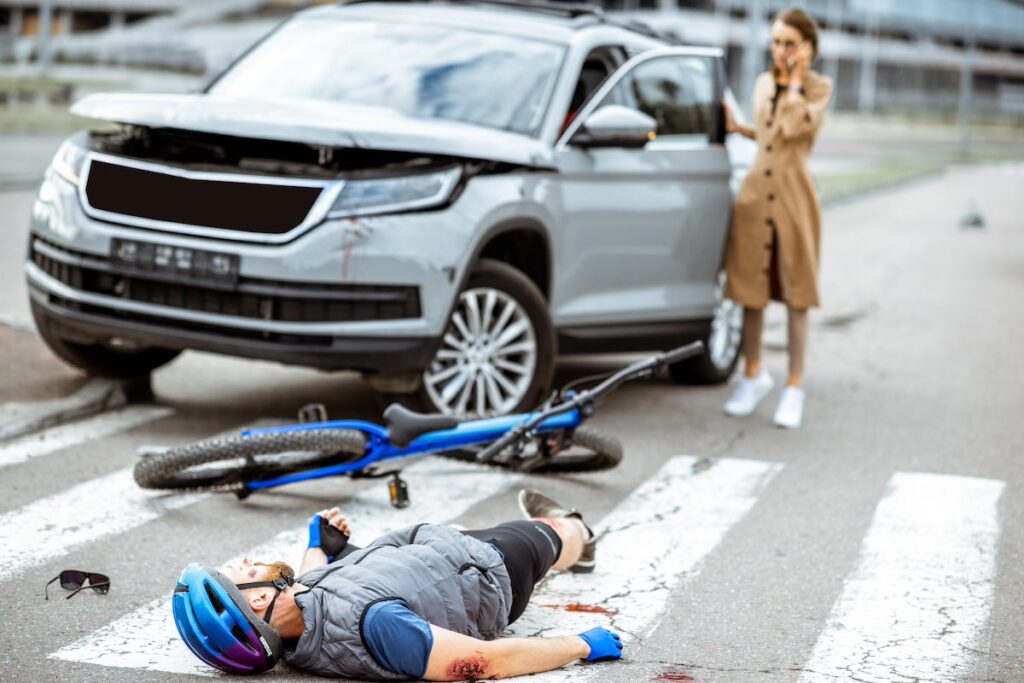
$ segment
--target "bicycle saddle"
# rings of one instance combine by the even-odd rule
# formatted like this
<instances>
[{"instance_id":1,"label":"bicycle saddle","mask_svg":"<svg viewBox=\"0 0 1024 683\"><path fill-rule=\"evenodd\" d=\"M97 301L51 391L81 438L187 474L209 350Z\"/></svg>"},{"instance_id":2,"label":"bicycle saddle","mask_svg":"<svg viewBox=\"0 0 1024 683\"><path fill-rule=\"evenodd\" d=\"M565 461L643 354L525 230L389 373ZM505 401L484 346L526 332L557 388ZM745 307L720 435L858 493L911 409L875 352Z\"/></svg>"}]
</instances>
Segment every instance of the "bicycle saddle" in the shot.
<instances>
[{"instance_id":1,"label":"bicycle saddle","mask_svg":"<svg viewBox=\"0 0 1024 683\"><path fill-rule=\"evenodd\" d=\"M459 424L459 420L453 416L434 414L423 414L412 411L397 403L393 403L385 409L383 416L389 431L389 439L391 443L399 447L405 447L418 437L432 431L453 428Z\"/></svg>"}]
</instances>

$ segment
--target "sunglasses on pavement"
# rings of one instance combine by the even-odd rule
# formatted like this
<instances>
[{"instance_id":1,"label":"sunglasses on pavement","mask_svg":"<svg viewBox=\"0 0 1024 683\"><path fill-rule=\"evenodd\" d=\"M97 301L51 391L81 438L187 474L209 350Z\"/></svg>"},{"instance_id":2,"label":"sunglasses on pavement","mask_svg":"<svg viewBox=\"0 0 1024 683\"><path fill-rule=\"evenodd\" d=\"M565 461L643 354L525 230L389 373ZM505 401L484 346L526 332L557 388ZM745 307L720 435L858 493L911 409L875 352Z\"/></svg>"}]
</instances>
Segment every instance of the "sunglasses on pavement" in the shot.
<instances>
[{"instance_id":1,"label":"sunglasses on pavement","mask_svg":"<svg viewBox=\"0 0 1024 683\"><path fill-rule=\"evenodd\" d=\"M48 586L59 580L60 584L64 589L73 591L66 599L71 598L85 588L92 588L95 593L102 594L108 593L110 585L110 579L106 575L76 570L65 570L49 581L44 588L45 597L48 601Z\"/></svg>"}]
</instances>

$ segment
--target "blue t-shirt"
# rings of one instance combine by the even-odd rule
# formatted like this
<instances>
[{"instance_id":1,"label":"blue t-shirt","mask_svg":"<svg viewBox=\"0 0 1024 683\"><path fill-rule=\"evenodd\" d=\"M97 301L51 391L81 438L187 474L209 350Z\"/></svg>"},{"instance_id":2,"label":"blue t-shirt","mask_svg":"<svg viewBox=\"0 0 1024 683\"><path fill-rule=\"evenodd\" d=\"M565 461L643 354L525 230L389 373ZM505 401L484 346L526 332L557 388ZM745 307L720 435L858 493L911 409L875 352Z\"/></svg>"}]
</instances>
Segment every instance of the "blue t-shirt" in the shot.
<instances>
[{"instance_id":1,"label":"blue t-shirt","mask_svg":"<svg viewBox=\"0 0 1024 683\"><path fill-rule=\"evenodd\" d=\"M376 603L369 608L363 622L363 636L370 652L380 665L392 672L399 673L415 678L422 678L425 673L433 643L433 636L428 622L410 610L403 601L396 599Z\"/></svg>"}]
</instances>

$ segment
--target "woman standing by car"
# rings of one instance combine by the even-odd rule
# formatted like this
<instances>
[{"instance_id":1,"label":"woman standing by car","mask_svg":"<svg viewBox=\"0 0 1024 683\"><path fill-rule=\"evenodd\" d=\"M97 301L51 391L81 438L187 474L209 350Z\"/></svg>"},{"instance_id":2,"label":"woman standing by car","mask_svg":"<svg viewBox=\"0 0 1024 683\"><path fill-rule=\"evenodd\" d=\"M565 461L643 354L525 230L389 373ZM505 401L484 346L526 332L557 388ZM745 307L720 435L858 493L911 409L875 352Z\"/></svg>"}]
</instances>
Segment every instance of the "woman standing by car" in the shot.
<instances>
[{"instance_id":1,"label":"woman standing by car","mask_svg":"<svg viewBox=\"0 0 1024 683\"><path fill-rule=\"evenodd\" d=\"M743 339L744 373L724 407L727 414L738 417L749 415L773 387L774 381L762 366L761 354L764 308L770 300L782 301L788 308L789 377L774 416L775 425L794 429L801 425L804 400L802 380L808 331L808 308L819 305L817 281L820 239L820 208L816 190L806 163L833 92L830 79L809 69L818 52L818 27L812 18L798 8L781 12L773 22L771 50L774 66L757 78L753 95L754 128L738 124L726 105L727 131L739 133L758 142L758 154L737 196L726 257L727 282L726 295L744 307Z\"/></svg>"}]
</instances>

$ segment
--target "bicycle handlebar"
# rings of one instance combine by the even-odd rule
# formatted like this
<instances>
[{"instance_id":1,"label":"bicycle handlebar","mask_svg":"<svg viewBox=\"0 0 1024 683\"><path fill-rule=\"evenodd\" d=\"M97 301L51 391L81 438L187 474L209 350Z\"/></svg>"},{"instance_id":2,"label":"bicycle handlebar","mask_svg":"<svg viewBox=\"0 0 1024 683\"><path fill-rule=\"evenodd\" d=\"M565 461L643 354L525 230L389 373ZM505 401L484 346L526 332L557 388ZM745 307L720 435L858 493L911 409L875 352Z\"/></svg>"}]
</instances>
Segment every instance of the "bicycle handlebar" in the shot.
<instances>
[{"instance_id":1,"label":"bicycle handlebar","mask_svg":"<svg viewBox=\"0 0 1024 683\"><path fill-rule=\"evenodd\" d=\"M668 351L658 356L639 361L624 368L602 382L597 386L579 393L560 403L534 414L478 453L475 460L484 463L489 462L502 450L517 441L548 418L564 413L596 400L610 392L627 381L646 375L652 374L662 366L676 363L698 354L705 348L703 342L697 341Z\"/></svg>"}]
</instances>

